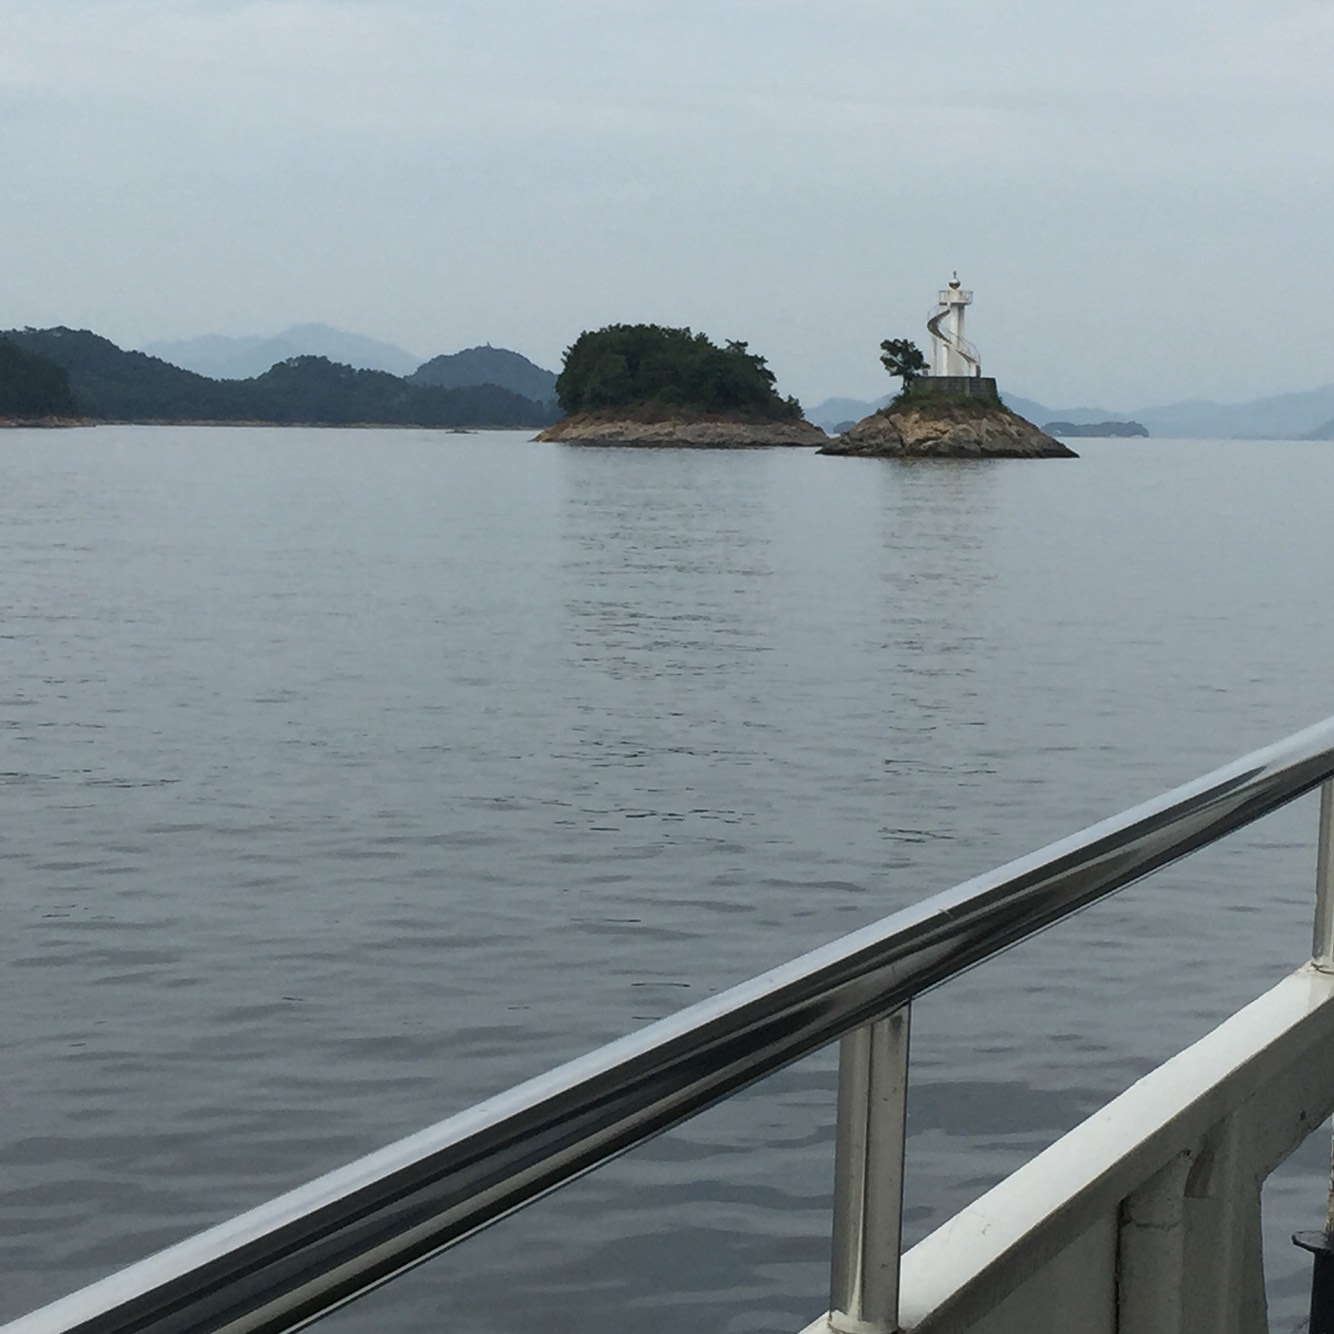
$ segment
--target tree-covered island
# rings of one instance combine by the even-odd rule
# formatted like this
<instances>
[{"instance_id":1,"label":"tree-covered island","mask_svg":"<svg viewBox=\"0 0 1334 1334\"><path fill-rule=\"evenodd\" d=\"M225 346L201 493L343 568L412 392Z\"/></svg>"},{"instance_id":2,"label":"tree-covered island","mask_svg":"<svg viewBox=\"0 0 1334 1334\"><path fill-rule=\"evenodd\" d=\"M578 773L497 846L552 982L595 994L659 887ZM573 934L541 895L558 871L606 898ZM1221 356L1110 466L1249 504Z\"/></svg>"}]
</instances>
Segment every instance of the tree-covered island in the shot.
<instances>
[{"instance_id":1,"label":"tree-covered island","mask_svg":"<svg viewBox=\"0 0 1334 1334\"><path fill-rule=\"evenodd\" d=\"M569 415L537 438L576 443L720 446L825 443L824 433L804 420L796 398L780 396L764 358L750 351L745 342L729 341L720 347L703 333L651 324L618 324L582 333L566 353L555 387L560 406Z\"/></svg>"}]
</instances>

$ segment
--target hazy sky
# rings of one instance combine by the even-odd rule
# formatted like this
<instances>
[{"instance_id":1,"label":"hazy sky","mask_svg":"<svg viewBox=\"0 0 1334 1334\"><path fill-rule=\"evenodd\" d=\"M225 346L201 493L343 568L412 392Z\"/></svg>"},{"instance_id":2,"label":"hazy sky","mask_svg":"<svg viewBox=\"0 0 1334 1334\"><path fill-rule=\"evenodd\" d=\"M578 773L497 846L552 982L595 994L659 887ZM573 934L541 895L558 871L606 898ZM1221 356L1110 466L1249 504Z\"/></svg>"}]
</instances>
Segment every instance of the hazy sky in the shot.
<instances>
[{"instance_id":1,"label":"hazy sky","mask_svg":"<svg viewBox=\"0 0 1334 1334\"><path fill-rule=\"evenodd\" d=\"M1086 401L1123 409L1191 396L1237 399L1334 382L1330 239L1334 207L1334 4L1327 0L905 2L886 0L0 0L0 326L87 326L125 345L205 333L271 333L295 321L319 321L399 343L423 357L490 340L554 367L579 331L615 321L656 321L749 341L778 374L780 388L812 403L832 393L869 397L891 387L876 359L882 337L924 337L923 320L954 268L976 295L968 330L1003 387L1060 406Z\"/></svg>"}]
</instances>

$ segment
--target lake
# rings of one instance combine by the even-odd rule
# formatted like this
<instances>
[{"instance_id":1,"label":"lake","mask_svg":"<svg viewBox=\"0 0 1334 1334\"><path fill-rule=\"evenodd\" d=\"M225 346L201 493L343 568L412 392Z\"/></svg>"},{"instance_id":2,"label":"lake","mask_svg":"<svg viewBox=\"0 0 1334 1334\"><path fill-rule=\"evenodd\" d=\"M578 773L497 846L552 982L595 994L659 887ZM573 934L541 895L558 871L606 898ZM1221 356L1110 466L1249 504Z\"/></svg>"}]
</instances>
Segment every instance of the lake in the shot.
<instances>
[{"instance_id":1,"label":"lake","mask_svg":"<svg viewBox=\"0 0 1334 1334\"><path fill-rule=\"evenodd\" d=\"M1328 443L1080 440L1080 460L915 463L819 457L806 450L640 452L537 445L520 433L106 427L0 433L0 797L0 1088L0 1318L11 1317L541 1070L1333 713L1334 449ZM906 1220L910 1242L1308 955L1317 811L1312 797L941 988L915 1006ZM331 1331L480 1331L795 1331L826 1307L835 1052L792 1068L331 1318ZM1305 1310L1308 1264L1285 1237L1322 1220L1328 1144L1318 1135L1265 1192L1274 1329L1293 1328Z\"/></svg>"}]
</instances>

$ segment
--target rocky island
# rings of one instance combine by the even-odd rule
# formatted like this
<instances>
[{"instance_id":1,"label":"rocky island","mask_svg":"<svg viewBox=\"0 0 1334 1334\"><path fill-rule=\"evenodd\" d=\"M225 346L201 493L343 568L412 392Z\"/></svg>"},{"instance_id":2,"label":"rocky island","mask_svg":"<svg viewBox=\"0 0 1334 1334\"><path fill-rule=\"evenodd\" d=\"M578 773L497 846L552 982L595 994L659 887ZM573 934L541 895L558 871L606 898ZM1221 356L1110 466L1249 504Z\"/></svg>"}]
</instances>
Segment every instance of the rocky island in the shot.
<instances>
[{"instance_id":1,"label":"rocky island","mask_svg":"<svg viewBox=\"0 0 1334 1334\"><path fill-rule=\"evenodd\" d=\"M926 324L933 344L931 361L909 338L885 339L881 344L881 362L888 374L903 381L900 393L884 407L850 427L819 452L823 454L925 458L1072 458L1076 453L1002 403L994 377L983 377L979 351L964 335L965 311L972 304L973 293L963 288L956 272L947 286L939 290L938 305Z\"/></svg>"},{"instance_id":2,"label":"rocky island","mask_svg":"<svg viewBox=\"0 0 1334 1334\"><path fill-rule=\"evenodd\" d=\"M565 354L563 369L555 382L558 400L567 417L541 432L535 439L573 444L660 447L731 448L823 445L829 440L823 431L804 420L799 402L778 395L764 358L749 351L745 342L730 341L718 348L705 334L653 325L615 325L582 334Z\"/></svg>"},{"instance_id":3,"label":"rocky island","mask_svg":"<svg viewBox=\"0 0 1334 1334\"><path fill-rule=\"evenodd\" d=\"M821 449L822 454L913 458L1074 458L1074 451L1004 405L991 378L979 377L929 377L910 381L903 392L887 406L860 421Z\"/></svg>"}]
</instances>

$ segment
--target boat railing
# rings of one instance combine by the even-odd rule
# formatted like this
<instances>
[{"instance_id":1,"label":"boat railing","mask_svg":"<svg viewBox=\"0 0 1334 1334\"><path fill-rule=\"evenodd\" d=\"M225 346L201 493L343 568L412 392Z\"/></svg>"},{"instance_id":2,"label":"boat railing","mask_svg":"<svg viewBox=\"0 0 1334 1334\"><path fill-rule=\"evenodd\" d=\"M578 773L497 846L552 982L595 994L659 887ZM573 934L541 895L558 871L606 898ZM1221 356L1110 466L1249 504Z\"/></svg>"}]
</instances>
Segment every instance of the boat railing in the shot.
<instances>
[{"instance_id":1,"label":"boat railing","mask_svg":"<svg viewBox=\"0 0 1334 1334\"><path fill-rule=\"evenodd\" d=\"M841 1040L830 1306L824 1326L848 1334L874 1334L899 1328L900 1238L910 1004L922 992L1318 787L1322 788L1313 965L1334 971L1334 717L1089 828L916 904L529 1081L115 1273L3 1327L5 1334L255 1334L296 1329L373 1289L529 1203L789 1064Z\"/></svg>"}]
</instances>

